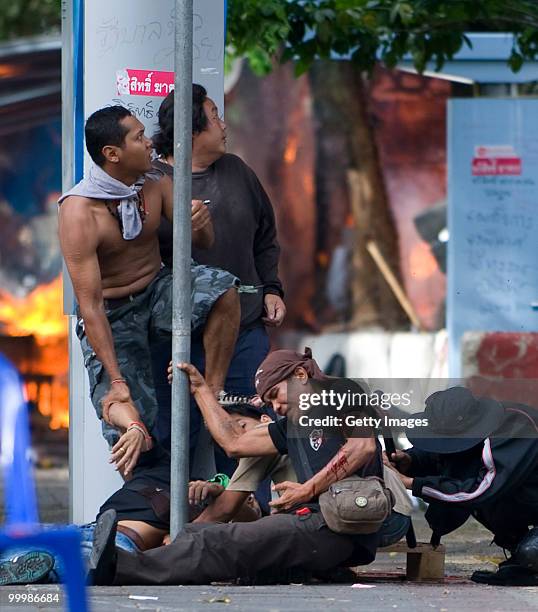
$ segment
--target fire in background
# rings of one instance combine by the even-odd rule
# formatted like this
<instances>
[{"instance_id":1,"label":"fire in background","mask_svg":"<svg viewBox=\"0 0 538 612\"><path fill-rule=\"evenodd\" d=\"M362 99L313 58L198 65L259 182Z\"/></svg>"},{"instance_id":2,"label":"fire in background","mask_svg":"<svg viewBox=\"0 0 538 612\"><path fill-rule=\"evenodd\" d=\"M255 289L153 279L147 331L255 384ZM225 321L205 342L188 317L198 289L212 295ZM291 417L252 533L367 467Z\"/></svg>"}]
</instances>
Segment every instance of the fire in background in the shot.
<instances>
[{"instance_id":1,"label":"fire in background","mask_svg":"<svg viewBox=\"0 0 538 612\"><path fill-rule=\"evenodd\" d=\"M67 317L63 316L62 303L62 284L61 275L51 282L38 286L24 298L18 298L0 290L0 351L6 354L15 364L24 379L28 400L34 403L41 414L50 419L49 425L51 429L67 428L69 423L68 364Z\"/></svg>"}]
</instances>

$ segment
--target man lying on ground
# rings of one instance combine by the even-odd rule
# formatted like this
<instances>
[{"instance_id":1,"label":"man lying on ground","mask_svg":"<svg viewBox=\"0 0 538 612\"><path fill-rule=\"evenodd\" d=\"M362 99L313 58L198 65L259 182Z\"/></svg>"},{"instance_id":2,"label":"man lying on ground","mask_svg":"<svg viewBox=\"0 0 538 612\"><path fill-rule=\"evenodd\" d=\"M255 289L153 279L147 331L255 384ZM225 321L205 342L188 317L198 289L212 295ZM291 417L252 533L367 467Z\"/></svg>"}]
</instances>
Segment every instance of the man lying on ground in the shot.
<instances>
[{"instance_id":1,"label":"man lying on ground","mask_svg":"<svg viewBox=\"0 0 538 612\"><path fill-rule=\"evenodd\" d=\"M151 451L143 454L133 473L133 478L107 500L101 508L99 515L113 509L117 514L118 526L115 541L115 546L129 552L138 552L160 546L169 527L170 456L157 444ZM261 481L269 478L277 485L283 482L296 482L296 476L287 454L270 456L241 458L237 469L228 484L216 478L211 481L196 481L189 483L189 502L193 523L240 521L253 521L262 516L254 495ZM41 550L18 549L7 551L0 559L0 585L29 583L38 581L59 582L63 574L62 563L58 557ZM398 478L392 481L387 473L391 471L384 465L384 477L396 500L394 510L384 523L380 533L380 543L384 546L394 543L404 536L409 524L409 503L404 489ZM253 428L268 427L271 417L249 405L227 407L226 410L239 427L246 431ZM83 557L88 562L95 529L95 522L81 527ZM113 408L111 414L120 427L123 411L117 414ZM334 575L323 574L323 578L335 579ZM299 579L297 574L288 578ZM286 579L284 575L277 575L281 579Z\"/></svg>"},{"instance_id":2,"label":"man lying on ground","mask_svg":"<svg viewBox=\"0 0 538 612\"><path fill-rule=\"evenodd\" d=\"M130 552L144 551L161 545L170 528L170 454L157 443L152 449L141 454L140 459L134 468L132 477L101 506L98 517L107 511L114 510L118 521L115 543L117 547ZM53 583L60 582L65 571L60 557L44 550L26 547L9 549L0 553L0 585L42 582ZM196 481L189 484L190 515L193 520L207 507L210 498L220 495L225 490L216 478L209 482ZM259 424L259 414L249 407L227 406L231 419L236 421L240 427L253 427ZM240 504L236 504L228 520L252 521L260 517L260 510L255 502L244 499ZM96 522L80 526L83 558L88 564L96 527ZM138 419L136 412L130 414L112 405L110 412L111 419L120 432L131 419ZM44 528L55 529L53 524Z\"/></svg>"}]
</instances>

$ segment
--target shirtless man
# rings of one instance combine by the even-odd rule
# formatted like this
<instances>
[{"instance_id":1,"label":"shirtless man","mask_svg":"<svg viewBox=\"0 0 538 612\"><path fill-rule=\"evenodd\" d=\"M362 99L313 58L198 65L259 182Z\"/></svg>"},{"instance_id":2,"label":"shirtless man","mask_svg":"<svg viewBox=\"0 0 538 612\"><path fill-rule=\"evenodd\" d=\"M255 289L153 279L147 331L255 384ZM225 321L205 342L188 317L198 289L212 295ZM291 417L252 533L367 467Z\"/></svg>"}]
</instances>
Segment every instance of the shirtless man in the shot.
<instances>
[{"instance_id":1,"label":"shirtless man","mask_svg":"<svg viewBox=\"0 0 538 612\"><path fill-rule=\"evenodd\" d=\"M89 377L92 402L102 423L104 436L112 448L112 461L127 474L132 470L141 452L151 447L150 433L155 425L157 410L150 360L150 340L170 335L172 319L172 276L169 269L162 267L157 232L162 214L171 221L173 204L172 183L168 177L152 173L151 141L144 135L144 125L122 106L113 106L96 111L87 121L85 131L87 150L94 162L88 177L60 198L59 233L61 247L73 285L78 305L77 334L80 340ZM192 329L205 325L203 334L205 350L210 354L210 385L216 394L222 389L239 328L240 310L237 292L238 279L228 272L203 266L192 266ZM192 201L192 239L195 246L208 248L213 242L213 229L209 213L201 201ZM133 418L127 426L111 416L111 406L114 414L139 414L140 418ZM119 438L118 428L125 433Z\"/></svg>"}]
</instances>

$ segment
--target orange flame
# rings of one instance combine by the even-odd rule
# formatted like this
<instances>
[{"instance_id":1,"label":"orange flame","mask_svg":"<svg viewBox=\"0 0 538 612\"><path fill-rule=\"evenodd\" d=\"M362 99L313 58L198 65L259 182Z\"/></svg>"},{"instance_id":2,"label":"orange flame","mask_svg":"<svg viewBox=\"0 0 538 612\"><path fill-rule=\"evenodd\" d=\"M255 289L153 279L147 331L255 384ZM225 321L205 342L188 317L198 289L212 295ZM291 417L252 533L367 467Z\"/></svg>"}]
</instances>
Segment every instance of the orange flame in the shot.
<instances>
[{"instance_id":1,"label":"orange flame","mask_svg":"<svg viewBox=\"0 0 538 612\"><path fill-rule=\"evenodd\" d=\"M419 280L424 280L432 276L438 269L438 265L427 243L420 241L414 245L409 256L409 267L412 276Z\"/></svg>"},{"instance_id":2,"label":"orange flame","mask_svg":"<svg viewBox=\"0 0 538 612\"><path fill-rule=\"evenodd\" d=\"M289 136L284 153L284 159L287 164L293 164L295 161L297 156L299 140L297 136L293 134Z\"/></svg>"},{"instance_id":3,"label":"orange flame","mask_svg":"<svg viewBox=\"0 0 538 612\"><path fill-rule=\"evenodd\" d=\"M48 284L39 286L24 298L18 298L6 293L0 293L0 330L3 334L11 336L34 336L38 351L30 363L17 364L22 375L29 379L26 383L26 391L28 399L36 404L40 413L50 418L49 425L53 430L69 426L68 365L67 320L63 313L62 302L62 282L61 275Z\"/></svg>"}]
</instances>

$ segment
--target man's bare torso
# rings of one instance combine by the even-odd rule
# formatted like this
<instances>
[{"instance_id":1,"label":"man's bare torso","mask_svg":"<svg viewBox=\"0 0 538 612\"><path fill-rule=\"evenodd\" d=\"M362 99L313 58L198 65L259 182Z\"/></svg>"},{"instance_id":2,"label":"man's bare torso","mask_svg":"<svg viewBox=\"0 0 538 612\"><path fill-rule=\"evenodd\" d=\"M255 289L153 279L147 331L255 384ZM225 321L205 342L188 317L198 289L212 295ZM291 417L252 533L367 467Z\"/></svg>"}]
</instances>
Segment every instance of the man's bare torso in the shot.
<instances>
[{"instance_id":1,"label":"man's bare torso","mask_svg":"<svg viewBox=\"0 0 538 612\"><path fill-rule=\"evenodd\" d=\"M157 231L160 223L163 204L163 199L160 181L147 180L143 188L145 207L147 212L141 234L133 240L123 239L116 214L119 201L108 201L108 209L104 201L73 196L66 199L60 208L72 206L85 207L84 215L96 234L97 242L97 255L101 278L102 292L105 299L123 297L144 290L158 273L161 263ZM69 231L70 217L62 231Z\"/></svg>"}]
</instances>

